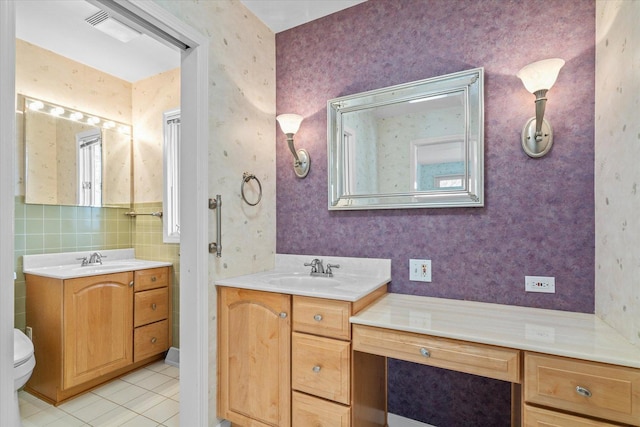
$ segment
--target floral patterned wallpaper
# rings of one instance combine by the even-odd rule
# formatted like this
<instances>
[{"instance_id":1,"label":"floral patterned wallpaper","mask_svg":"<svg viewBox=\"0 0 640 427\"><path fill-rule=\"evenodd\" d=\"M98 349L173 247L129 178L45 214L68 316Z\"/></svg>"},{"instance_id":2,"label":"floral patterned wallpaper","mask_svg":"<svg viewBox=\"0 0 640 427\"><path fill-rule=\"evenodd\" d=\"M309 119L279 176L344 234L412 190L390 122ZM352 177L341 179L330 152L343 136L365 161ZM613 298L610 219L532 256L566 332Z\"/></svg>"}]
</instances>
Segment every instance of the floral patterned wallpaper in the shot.
<instances>
[{"instance_id":1,"label":"floral patterned wallpaper","mask_svg":"<svg viewBox=\"0 0 640 427\"><path fill-rule=\"evenodd\" d=\"M640 212L640 168L637 163L640 158L640 38L640 2L620 0L598 0L596 4L596 66L595 177L596 251L596 313L604 320L620 331L631 342L640 345L640 224L638 220Z\"/></svg>"}]
</instances>

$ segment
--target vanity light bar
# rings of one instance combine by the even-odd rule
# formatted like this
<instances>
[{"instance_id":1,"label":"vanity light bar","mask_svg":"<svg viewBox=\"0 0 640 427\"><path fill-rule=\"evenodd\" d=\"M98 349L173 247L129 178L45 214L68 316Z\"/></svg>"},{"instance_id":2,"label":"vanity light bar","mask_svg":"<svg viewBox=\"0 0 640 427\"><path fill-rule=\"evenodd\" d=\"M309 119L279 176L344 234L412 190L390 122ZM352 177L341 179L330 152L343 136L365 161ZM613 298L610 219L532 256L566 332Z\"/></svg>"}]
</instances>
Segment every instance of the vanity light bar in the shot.
<instances>
[{"instance_id":1,"label":"vanity light bar","mask_svg":"<svg viewBox=\"0 0 640 427\"><path fill-rule=\"evenodd\" d=\"M98 116L90 115L48 102L25 96L25 110L37 111L48 114L52 116L83 123L96 127L101 127L105 129L115 129L117 132L128 135L132 134L131 126L127 124L118 122Z\"/></svg>"}]
</instances>

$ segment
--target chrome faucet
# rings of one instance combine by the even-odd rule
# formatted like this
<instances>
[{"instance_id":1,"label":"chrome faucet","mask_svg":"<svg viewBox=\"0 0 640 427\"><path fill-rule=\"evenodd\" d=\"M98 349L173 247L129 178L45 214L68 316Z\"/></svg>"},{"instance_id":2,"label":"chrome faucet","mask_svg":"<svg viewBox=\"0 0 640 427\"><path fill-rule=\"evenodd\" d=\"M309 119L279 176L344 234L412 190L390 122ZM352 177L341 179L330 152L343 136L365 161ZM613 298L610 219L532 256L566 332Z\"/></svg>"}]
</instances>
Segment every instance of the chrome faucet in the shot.
<instances>
[{"instance_id":1,"label":"chrome faucet","mask_svg":"<svg viewBox=\"0 0 640 427\"><path fill-rule=\"evenodd\" d=\"M103 256L102 254L98 252L95 252L91 254L88 262L89 265L102 264L102 260Z\"/></svg>"},{"instance_id":2,"label":"chrome faucet","mask_svg":"<svg viewBox=\"0 0 640 427\"><path fill-rule=\"evenodd\" d=\"M323 262L322 260L316 258L311 261L311 263L304 263L304 266L310 266L311 268L311 276L324 275L325 273Z\"/></svg>"},{"instance_id":3,"label":"chrome faucet","mask_svg":"<svg viewBox=\"0 0 640 427\"><path fill-rule=\"evenodd\" d=\"M316 277L333 277L332 268L339 268L340 266L336 264L327 264L326 269L324 268L323 261L317 258L308 263L304 263L305 266L311 266L311 271L310 275Z\"/></svg>"}]
</instances>

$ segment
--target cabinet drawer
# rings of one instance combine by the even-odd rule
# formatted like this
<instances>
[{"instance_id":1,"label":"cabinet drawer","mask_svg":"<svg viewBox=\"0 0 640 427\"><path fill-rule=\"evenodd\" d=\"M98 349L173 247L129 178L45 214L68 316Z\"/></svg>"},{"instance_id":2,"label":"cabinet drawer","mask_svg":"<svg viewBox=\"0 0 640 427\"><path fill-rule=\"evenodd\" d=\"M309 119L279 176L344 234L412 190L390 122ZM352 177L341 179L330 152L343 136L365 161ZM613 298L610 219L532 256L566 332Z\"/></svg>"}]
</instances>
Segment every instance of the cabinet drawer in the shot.
<instances>
[{"instance_id":1,"label":"cabinet drawer","mask_svg":"<svg viewBox=\"0 0 640 427\"><path fill-rule=\"evenodd\" d=\"M615 427L620 426L617 424L611 424L606 422L593 420L585 418L567 414L560 412L556 412L536 407L525 405L524 410L524 416L523 427L559 427L563 426L582 427Z\"/></svg>"},{"instance_id":2,"label":"cabinet drawer","mask_svg":"<svg viewBox=\"0 0 640 427\"><path fill-rule=\"evenodd\" d=\"M349 405L350 399L350 346L348 342L302 334L293 332L292 337L292 388L298 390Z\"/></svg>"},{"instance_id":3,"label":"cabinet drawer","mask_svg":"<svg viewBox=\"0 0 640 427\"><path fill-rule=\"evenodd\" d=\"M168 318L169 304L168 288L166 287L147 291L139 292L134 293L134 327L140 326L166 319Z\"/></svg>"},{"instance_id":4,"label":"cabinet drawer","mask_svg":"<svg viewBox=\"0 0 640 427\"><path fill-rule=\"evenodd\" d=\"M516 383L521 383L519 370L520 352L516 350L443 338L434 337L413 333L359 325L353 325L353 348L357 351L361 351L438 367Z\"/></svg>"},{"instance_id":5,"label":"cabinet drawer","mask_svg":"<svg viewBox=\"0 0 640 427\"><path fill-rule=\"evenodd\" d=\"M169 346L169 338L168 321L166 320L154 323L134 329L134 363L167 350Z\"/></svg>"},{"instance_id":6,"label":"cabinet drawer","mask_svg":"<svg viewBox=\"0 0 640 427\"><path fill-rule=\"evenodd\" d=\"M305 332L318 335L348 340L350 337L350 325L349 321L351 304L350 302L307 297L294 296L293 301L293 327L294 331Z\"/></svg>"},{"instance_id":7,"label":"cabinet drawer","mask_svg":"<svg viewBox=\"0 0 640 427\"><path fill-rule=\"evenodd\" d=\"M548 406L572 412L640 426L640 370L618 366L526 352L525 357L525 378L524 397L526 402Z\"/></svg>"},{"instance_id":8,"label":"cabinet drawer","mask_svg":"<svg viewBox=\"0 0 640 427\"><path fill-rule=\"evenodd\" d=\"M350 407L331 402L294 391L292 394L292 426L333 427L350 427Z\"/></svg>"},{"instance_id":9,"label":"cabinet drawer","mask_svg":"<svg viewBox=\"0 0 640 427\"><path fill-rule=\"evenodd\" d=\"M161 267L152 269L140 270L134 272L134 290L135 292L159 288L168 286L169 282L169 267Z\"/></svg>"}]
</instances>

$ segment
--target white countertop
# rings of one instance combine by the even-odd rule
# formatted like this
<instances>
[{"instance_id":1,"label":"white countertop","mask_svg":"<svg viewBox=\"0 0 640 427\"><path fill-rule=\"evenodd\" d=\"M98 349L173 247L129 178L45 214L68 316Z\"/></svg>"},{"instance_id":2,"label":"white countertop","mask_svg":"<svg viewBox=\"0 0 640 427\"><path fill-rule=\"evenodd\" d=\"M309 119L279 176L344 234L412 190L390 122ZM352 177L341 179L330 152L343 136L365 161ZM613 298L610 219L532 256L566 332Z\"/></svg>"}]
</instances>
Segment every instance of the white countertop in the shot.
<instances>
[{"instance_id":1,"label":"white countertop","mask_svg":"<svg viewBox=\"0 0 640 427\"><path fill-rule=\"evenodd\" d=\"M66 279L138 270L161 267L172 266L170 262L142 260L135 258L134 249L124 249L57 253L49 254L27 255L23 257L23 273L59 279ZM103 255L103 264L81 266L81 261L77 258L89 257L93 252L98 252Z\"/></svg>"},{"instance_id":2,"label":"white countertop","mask_svg":"<svg viewBox=\"0 0 640 427\"><path fill-rule=\"evenodd\" d=\"M619 365L640 368L640 348L631 344L616 331L593 314L579 313L486 303L389 293L350 319L352 323L474 342Z\"/></svg>"},{"instance_id":3,"label":"white countertop","mask_svg":"<svg viewBox=\"0 0 640 427\"><path fill-rule=\"evenodd\" d=\"M355 258L349 257L336 257L317 255L298 255L276 254L275 269L267 271L225 279L219 279L214 283L218 286L231 287L263 291L340 300L353 302L358 300L384 285L390 282L390 259ZM330 278L310 276L310 267L306 267L303 263L309 263L313 258L322 259L325 267L329 264L339 264L340 268L333 269L334 276Z\"/></svg>"}]
</instances>

